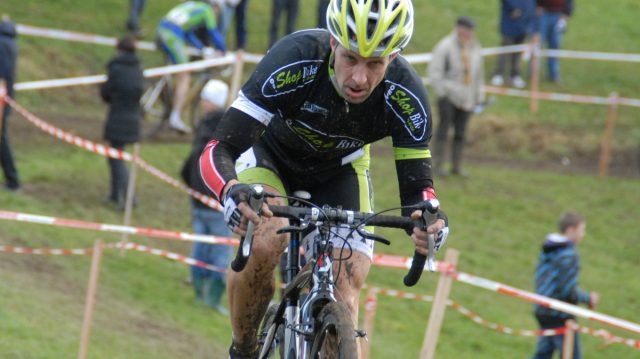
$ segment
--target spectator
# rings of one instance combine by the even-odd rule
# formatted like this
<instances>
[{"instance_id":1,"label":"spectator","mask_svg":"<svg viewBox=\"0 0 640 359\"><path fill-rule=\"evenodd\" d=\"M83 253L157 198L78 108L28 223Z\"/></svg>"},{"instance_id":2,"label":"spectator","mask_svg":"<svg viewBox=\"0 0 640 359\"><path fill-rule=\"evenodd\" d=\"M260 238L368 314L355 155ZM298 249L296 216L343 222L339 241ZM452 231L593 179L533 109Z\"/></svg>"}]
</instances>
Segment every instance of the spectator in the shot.
<instances>
[{"instance_id":1,"label":"spectator","mask_svg":"<svg viewBox=\"0 0 640 359\"><path fill-rule=\"evenodd\" d=\"M317 27L320 28L326 28L326 14L328 6L329 6L330 0L318 0L318 8Z\"/></svg>"},{"instance_id":2,"label":"spectator","mask_svg":"<svg viewBox=\"0 0 640 359\"><path fill-rule=\"evenodd\" d=\"M435 173L445 177L450 173L443 168L446 157L446 146L449 127L453 125L454 133L452 148L452 168L451 173L463 176L469 176L461 167L463 151L465 143L465 134L467 125L473 110L484 102L484 68L481 47L474 34L475 23L470 17L462 16L457 19L454 31L439 42L435 47L433 53L433 59L428 69L430 81L438 98L439 116L439 124L437 129L434 149L435 157L434 161Z\"/></svg>"},{"instance_id":3,"label":"spectator","mask_svg":"<svg viewBox=\"0 0 640 359\"><path fill-rule=\"evenodd\" d=\"M129 32L136 37L140 37L143 35L140 28L139 24L139 20L145 5L145 0L130 0L130 10L128 19L126 23L126 27Z\"/></svg>"},{"instance_id":4,"label":"spectator","mask_svg":"<svg viewBox=\"0 0 640 359\"><path fill-rule=\"evenodd\" d=\"M298 11L299 0L273 0L272 7L272 16L270 28L269 49L279 39L278 32L280 24L280 17L283 11L287 11L285 31L285 35L293 32L296 26Z\"/></svg>"},{"instance_id":5,"label":"spectator","mask_svg":"<svg viewBox=\"0 0 640 359\"><path fill-rule=\"evenodd\" d=\"M547 44L549 49L559 49L561 44L562 34L566 31L568 18L571 16L573 9L573 0L537 0L537 7L536 12L539 17L539 27L540 41ZM548 59L548 77L550 81L556 83L559 81L560 71L558 59L550 56Z\"/></svg>"},{"instance_id":6,"label":"spectator","mask_svg":"<svg viewBox=\"0 0 640 359\"><path fill-rule=\"evenodd\" d=\"M236 50L245 50L247 33L246 20L246 11L248 0L226 0L226 1L219 17L219 24L218 28L223 38L226 38L227 33L233 17L235 14L235 24L236 46Z\"/></svg>"},{"instance_id":7,"label":"spectator","mask_svg":"<svg viewBox=\"0 0 640 359\"><path fill-rule=\"evenodd\" d=\"M208 192L201 178L197 164L197 160L208 142L223 115L229 91L227 84L218 80L210 80L201 91L201 105L205 116L198 125L194 136L193 149L183 166L181 173L183 179L189 186L202 193ZM225 289L225 276L223 272L216 272L193 266L191 270L192 281L197 299L214 308L223 314L228 314L228 310L221 305L222 295ZM212 209L192 197L192 225L194 233L230 237L231 233L225 222L223 213ZM229 265L232 248L226 245L212 244L195 242L192 249L192 257L222 269L226 269Z\"/></svg>"},{"instance_id":8,"label":"spectator","mask_svg":"<svg viewBox=\"0 0 640 359\"><path fill-rule=\"evenodd\" d=\"M533 23L535 12L535 0L501 0L501 12L500 31L502 38L501 46L518 45L524 43L527 36L533 32ZM493 86L501 86L505 83L504 78L507 61L510 65L510 81L513 86L517 88L522 88L527 85L520 75L520 62L521 52L499 55L496 67L491 82Z\"/></svg>"},{"instance_id":9,"label":"spectator","mask_svg":"<svg viewBox=\"0 0 640 359\"><path fill-rule=\"evenodd\" d=\"M104 137L114 149L124 150L125 145L139 141L142 112L139 102L143 92L143 72L138 58L135 52L135 39L130 36L123 36L117 43L117 55L109 61L107 67L108 77L106 82L102 85L100 93L104 101L109 104L109 110L105 127ZM128 170L123 160L112 158L108 158L111 176L111 193L106 197L105 202L115 204L118 210L123 210L125 202L128 180Z\"/></svg>"},{"instance_id":10,"label":"spectator","mask_svg":"<svg viewBox=\"0 0 640 359\"><path fill-rule=\"evenodd\" d=\"M587 293L578 287L578 281L580 266L580 262L576 247L583 239L585 235L586 225L585 219L577 213L568 212L561 215L558 225L560 233L553 233L548 235L543 245L535 275L535 281L536 293L542 295L573 304L585 303L592 309L599 303L599 294L595 292ZM575 316L536 304L535 309L535 315L541 329L559 328L564 326L567 319L575 319ZM538 340L536 352L532 359L551 359L555 351L562 353L564 334L555 336L541 336ZM575 336L573 359L578 359L582 357L578 334L576 331Z\"/></svg>"},{"instance_id":11,"label":"spectator","mask_svg":"<svg viewBox=\"0 0 640 359\"><path fill-rule=\"evenodd\" d=\"M0 79L4 80L8 96L14 97L14 90L13 86L15 81L16 71L17 47L15 40L16 34L15 24L10 20L8 16L3 15L0 25ZM21 188L16 167L14 161L9 139L8 117L10 113L10 107L5 105L2 117L0 132L0 160L6 181L5 188L10 191L17 191Z\"/></svg>"}]
</instances>

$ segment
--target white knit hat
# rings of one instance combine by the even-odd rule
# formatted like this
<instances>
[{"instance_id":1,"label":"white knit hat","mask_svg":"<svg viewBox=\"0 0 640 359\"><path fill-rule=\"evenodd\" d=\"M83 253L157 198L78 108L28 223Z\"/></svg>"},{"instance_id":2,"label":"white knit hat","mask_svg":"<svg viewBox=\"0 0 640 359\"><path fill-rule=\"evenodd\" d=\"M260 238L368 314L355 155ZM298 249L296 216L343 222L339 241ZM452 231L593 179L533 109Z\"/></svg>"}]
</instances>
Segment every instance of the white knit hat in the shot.
<instances>
[{"instance_id":1,"label":"white knit hat","mask_svg":"<svg viewBox=\"0 0 640 359\"><path fill-rule=\"evenodd\" d=\"M220 107L224 107L226 103L228 97L229 91L229 87L225 82L218 80L209 80L203 88L200 95L201 100L207 101L216 105Z\"/></svg>"}]
</instances>

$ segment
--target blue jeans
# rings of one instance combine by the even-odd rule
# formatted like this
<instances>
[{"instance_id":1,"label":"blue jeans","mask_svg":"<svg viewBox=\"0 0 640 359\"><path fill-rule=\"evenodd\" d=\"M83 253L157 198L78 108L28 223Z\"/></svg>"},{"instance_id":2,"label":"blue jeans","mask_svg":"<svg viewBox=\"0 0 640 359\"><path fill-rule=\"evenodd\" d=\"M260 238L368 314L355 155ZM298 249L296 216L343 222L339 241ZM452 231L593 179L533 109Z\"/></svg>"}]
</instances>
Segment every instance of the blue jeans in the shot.
<instances>
[{"instance_id":1,"label":"blue jeans","mask_svg":"<svg viewBox=\"0 0 640 359\"><path fill-rule=\"evenodd\" d=\"M223 213L210 209L192 207L192 226L194 233L227 237L231 237L231 232L225 223ZM218 267L226 269L229 265L233 249L231 246L226 245L195 242L192 248L192 257L196 259ZM193 278L209 278L213 279L224 280L225 273L211 271L200 267L192 266L191 273Z\"/></svg>"},{"instance_id":2,"label":"blue jeans","mask_svg":"<svg viewBox=\"0 0 640 359\"><path fill-rule=\"evenodd\" d=\"M555 351L558 351L561 356L563 345L564 335L557 335L555 336L542 336L538 338L536 352L531 359L551 359ZM580 359L582 358L580 342L578 333L576 331L574 341L574 350L573 359Z\"/></svg>"},{"instance_id":3,"label":"blue jeans","mask_svg":"<svg viewBox=\"0 0 640 359\"><path fill-rule=\"evenodd\" d=\"M562 37L562 33L558 28L557 24L561 17L561 13L553 12L545 12L539 19L541 42L547 44L548 49L559 49ZM559 78L559 63L557 58L553 57L548 57L548 76L551 81L557 81Z\"/></svg>"}]
</instances>

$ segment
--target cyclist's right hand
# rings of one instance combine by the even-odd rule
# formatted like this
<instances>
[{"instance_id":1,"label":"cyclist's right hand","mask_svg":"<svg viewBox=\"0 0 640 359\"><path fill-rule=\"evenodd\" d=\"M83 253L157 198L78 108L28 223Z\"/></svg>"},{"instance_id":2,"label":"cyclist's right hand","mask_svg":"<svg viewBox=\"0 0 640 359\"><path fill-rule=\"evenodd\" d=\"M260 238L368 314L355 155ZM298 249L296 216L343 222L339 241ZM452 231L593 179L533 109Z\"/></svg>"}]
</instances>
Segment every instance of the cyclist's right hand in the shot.
<instances>
[{"instance_id":1,"label":"cyclist's right hand","mask_svg":"<svg viewBox=\"0 0 640 359\"><path fill-rule=\"evenodd\" d=\"M225 194L223 202L224 206L224 218L227 225L233 232L242 236L246 234L247 225L248 221L252 221L257 225L260 220L260 216L272 217L272 213L264 202L260 211L260 215L249 206L248 201L253 189L251 185L245 184L235 181L228 183L228 189Z\"/></svg>"}]
</instances>

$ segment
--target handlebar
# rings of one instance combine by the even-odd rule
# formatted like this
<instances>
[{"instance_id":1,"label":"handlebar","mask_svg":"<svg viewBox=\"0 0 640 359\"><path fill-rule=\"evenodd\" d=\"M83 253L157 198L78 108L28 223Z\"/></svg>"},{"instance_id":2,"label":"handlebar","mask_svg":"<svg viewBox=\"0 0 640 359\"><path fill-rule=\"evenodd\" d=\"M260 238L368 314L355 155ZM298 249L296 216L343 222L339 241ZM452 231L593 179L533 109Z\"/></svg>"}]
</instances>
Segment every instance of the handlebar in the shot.
<instances>
[{"instance_id":1,"label":"handlebar","mask_svg":"<svg viewBox=\"0 0 640 359\"><path fill-rule=\"evenodd\" d=\"M333 208L303 207L282 206L270 205L269 208L275 217L281 217L295 220L317 222L326 222L351 225L355 227L363 225L368 225L412 231L414 227L425 229L432 213L437 212L437 207L433 208L429 207L423 211L423 219L415 221L407 217L388 215L383 215ZM435 261L434 236L428 235L428 257L415 251L410 268L403 281L406 286L413 286L418 282L425 267L430 271L436 271ZM241 238L237 254L231 265L232 269L237 272L241 271L247 263L251 250L254 227L253 222L249 222L246 235ZM253 210L258 212L264 199L268 195L261 186L254 186L249 202Z\"/></svg>"}]
</instances>

